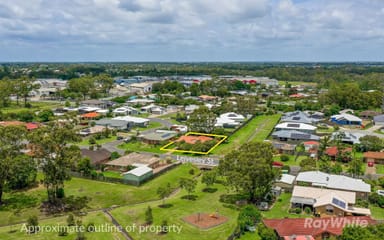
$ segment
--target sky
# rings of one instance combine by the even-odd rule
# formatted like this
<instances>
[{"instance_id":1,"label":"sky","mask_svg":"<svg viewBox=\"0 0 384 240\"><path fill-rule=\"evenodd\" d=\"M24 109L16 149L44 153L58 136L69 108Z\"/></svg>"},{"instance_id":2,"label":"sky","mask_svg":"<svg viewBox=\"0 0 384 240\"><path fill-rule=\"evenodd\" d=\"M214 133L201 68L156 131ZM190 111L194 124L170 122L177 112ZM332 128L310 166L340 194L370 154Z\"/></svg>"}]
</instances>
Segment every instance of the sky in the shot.
<instances>
[{"instance_id":1,"label":"sky","mask_svg":"<svg viewBox=\"0 0 384 240\"><path fill-rule=\"evenodd\" d=\"M384 61L384 0L26 0L0 0L0 62L14 61L29 62L33 61L54 62L67 61L71 62L88 61L168 61L172 62L241 61L361 61Z\"/></svg>"}]
</instances>

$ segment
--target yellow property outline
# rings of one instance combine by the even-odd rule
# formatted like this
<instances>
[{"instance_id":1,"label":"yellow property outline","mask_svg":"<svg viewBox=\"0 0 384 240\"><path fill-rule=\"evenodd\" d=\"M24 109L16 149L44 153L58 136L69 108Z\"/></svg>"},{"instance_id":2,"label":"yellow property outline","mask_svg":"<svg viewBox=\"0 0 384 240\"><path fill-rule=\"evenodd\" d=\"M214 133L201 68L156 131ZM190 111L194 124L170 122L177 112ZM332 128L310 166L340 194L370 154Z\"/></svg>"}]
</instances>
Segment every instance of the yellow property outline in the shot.
<instances>
[{"instance_id":1,"label":"yellow property outline","mask_svg":"<svg viewBox=\"0 0 384 240\"><path fill-rule=\"evenodd\" d=\"M211 148L206 152L202 152L186 150L170 149L168 149L166 148L175 143L175 141L173 141L167 144L160 148L160 150L164 151L175 152L186 153L190 153L206 155L210 153L212 151L218 146L226 139L229 137L225 135L208 134L204 133L193 132L189 132L184 135L184 136L195 135L205 136L218 137L223 138L219 141Z\"/></svg>"}]
</instances>

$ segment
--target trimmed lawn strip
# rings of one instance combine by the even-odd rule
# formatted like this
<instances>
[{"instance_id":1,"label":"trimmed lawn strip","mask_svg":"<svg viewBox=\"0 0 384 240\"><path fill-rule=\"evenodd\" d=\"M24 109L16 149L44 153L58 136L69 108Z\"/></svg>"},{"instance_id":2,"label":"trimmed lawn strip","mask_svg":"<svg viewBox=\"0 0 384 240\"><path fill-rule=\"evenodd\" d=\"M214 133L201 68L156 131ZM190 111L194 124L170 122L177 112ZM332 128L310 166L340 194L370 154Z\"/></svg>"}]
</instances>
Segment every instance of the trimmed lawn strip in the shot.
<instances>
[{"instance_id":1,"label":"trimmed lawn strip","mask_svg":"<svg viewBox=\"0 0 384 240\"><path fill-rule=\"evenodd\" d=\"M384 208L378 207L373 205L369 205L369 209L371 210L372 217L377 220L384 220Z\"/></svg>"},{"instance_id":2,"label":"trimmed lawn strip","mask_svg":"<svg viewBox=\"0 0 384 240\"><path fill-rule=\"evenodd\" d=\"M300 214L289 213L288 211L290 207L290 201L292 194L290 193L282 193L276 200L274 204L270 210L262 212L263 218L272 219L278 218L279 219L287 217L292 218L312 217L312 215L308 215L304 213ZM282 199L279 202L278 199Z\"/></svg>"},{"instance_id":3,"label":"trimmed lawn strip","mask_svg":"<svg viewBox=\"0 0 384 240\"><path fill-rule=\"evenodd\" d=\"M248 124L244 126L232 135L224 142L211 153L216 154L224 155L239 147L245 143L251 138L252 141L262 141L266 139L269 134L273 129L281 115L278 114L274 115L268 115L257 116L251 120ZM254 137L256 129L258 131ZM257 129L261 126L264 126L260 129Z\"/></svg>"},{"instance_id":4,"label":"trimmed lawn strip","mask_svg":"<svg viewBox=\"0 0 384 240\"><path fill-rule=\"evenodd\" d=\"M77 235L74 227L70 228L67 236L58 236L58 232L55 230L50 231L39 232L35 234L28 234L21 230L23 225L19 224L14 226L0 227L0 239L4 240L29 239L34 239L38 240L43 239L62 239L64 240L75 239ZM92 223L95 225L95 229L101 229L101 226L108 224L109 227L113 225L109 219L101 212L93 212L81 217L82 222L85 227L90 223ZM85 232L86 240L112 239L124 239L122 234L118 232L98 231L100 232ZM51 227L59 225L62 226L67 226L66 216L52 219L48 219L39 221L39 226L51 226ZM16 231L12 233L9 233L10 230ZM79 219L76 216L75 219ZM48 230L50 228L45 228Z\"/></svg>"},{"instance_id":5,"label":"trimmed lawn strip","mask_svg":"<svg viewBox=\"0 0 384 240\"><path fill-rule=\"evenodd\" d=\"M111 136L108 138L103 138L99 140L96 140L96 144L94 144L95 148L98 144L100 145L110 142L116 141L117 140L116 136ZM86 137L84 138L83 138L81 142L77 143L77 145L82 146L90 146L89 141L90 137Z\"/></svg>"},{"instance_id":6,"label":"trimmed lawn strip","mask_svg":"<svg viewBox=\"0 0 384 240\"><path fill-rule=\"evenodd\" d=\"M139 233L138 231L130 232L131 236L135 239L145 240L160 239L186 239L190 240L213 239L226 239L233 231L237 223L237 218L238 212L232 209L223 207L223 204L219 202L220 195L227 193L224 186L216 184L212 187L219 189L214 193L205 193L201 190L206 187L201 183L199 178L199 182L195 192L192 194L198 197L195 201L181 199L181 197L187 195L187 193L184 189L171 198L166 200L165 204L172 204L173 206L169 208L159 208L158 205L162 203L162 201L140 204L133 207L124 207L112 210L111 212L116 219L124 226L129 226L133 224L140 226L144 224L145 220L144 214L147 207L151 206L153 214L154 223L151 225L160 225L163 220L167 221L169 225L175 224L177 226L183 227L180 233L171 232L164 235L157 235L156 233L148 232ZM228 217L228 221L218 226L206 230L200 229L183 221L182 218L184 217L198 212L211 214L217 212L221 215Z\"/></svg>"}]
</instances>

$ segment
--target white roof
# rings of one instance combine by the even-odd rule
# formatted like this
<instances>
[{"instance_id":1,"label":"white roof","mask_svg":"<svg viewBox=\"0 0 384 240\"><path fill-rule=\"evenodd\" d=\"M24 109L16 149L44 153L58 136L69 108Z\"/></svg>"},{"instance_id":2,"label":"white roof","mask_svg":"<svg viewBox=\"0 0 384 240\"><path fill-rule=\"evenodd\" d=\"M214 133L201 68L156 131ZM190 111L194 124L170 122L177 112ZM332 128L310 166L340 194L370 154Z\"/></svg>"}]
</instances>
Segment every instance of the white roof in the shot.
<instances>
[{"instance_id":1,"label":"white roof","mask_svg":"<svg viewBox=\"0 0 384 240\"><path fill-rule=\"evenodd\" d=\"M153 169L147 166L143 165L144 166L140 166L129 171L124 173L124 175L127 174L131 174L139 177L145 175L145 174L153 171Z\"/></svg>"},{"instance_id":2,"label":"white roof","mask_svg":"<svg viewBox=\"0 0 384 240\"><path fill-rule=\"evenodd\" d=\"M294 180L295 180L295 176L294 175L286 174L282 174L280 180L276 181L279 182L280 182L288 184L293 184Z\"/></svg>"},{"instance_id":3,"label":"white roof","mask_svg":"<svg viewBox=\"0 0 384 240\"><path fill-rule=\"evenodd\" d=\"M100 109L95 111L98 113L107 113L110 111L107 109Z\"/></svg>"},{"instance_id":4,"label":"white roof","mask_svg":"<svg viewBox=\"0 0 384 240\"><path fill-rule=\"evenodd\" d=\"M341 119L345 119L349 121L362 121L362 119L360 119L360 118L350 114L344 113L343 114L339 114L331 116L331 118L333 118L337 120Z\"/></svg>"},{"instance_id":5,"label":"white roof","mask_svg":"<svg viewBox=\"0 0 384 240\"><path fill-rule=\"evenodd\" d=\"M147 99L141 99L137 98L139 99L133 99L126 102L129 103L153 103L154 101L155 100Z\"/></svg>"},{"instance_id":6,"label":"white roof","mask_svg":"<svg viewBox=\"0 0 384 240\"><path fill-rule=\"evenodd\" d=\"M302 198L315 199L315 202L314 206L320 206L325 204L327 204L323 202L327 202L331 196L337 196L342 199L346 202L351 204L355 204L356 194L355 192L349 192L330 189L313 187L298 186L294 186L292 194L292 197L298 197Z\"/></svg>"},{"instance_id":7,"label":"white roof","mask_svg":"<svg viewBox=\"0 0 384 240\"><path fill-rule=\"evenodd\" d=\"M313 186L323 186L327 188L343 190L349 191L364 192L371 192L371 186L360 179L357 179L345 176L329 174L318 171L309 171L305 172L300 172L296 178L296 181L312 183Z\"/></svg>"},{"instance_id":8,"label":"white roof","mask_svg":"<svg viewBox=\"0 0 384 240\"><path fill-rule=\"evenodd\" d=\"M240 123L232 119L227 118L223 117L220 117L216 118L216 121L215 126L218 127L222 127L223 125L227 125L236 126L240 125Z\"/></svg>"},{"instance_id":9,"label":"white roof","mask_svg":"<svg viewBox=\"0 0 384 240\"><path fill-rule=\"evenodd\" d=\"M283 122L285 123L281 123L275 126L275 128L283 129L287 130L288 129L294 129L307 130L311 130L313 131L317 129L317 127L308 124L300 123L285 122Z\"/></svg>"},{"instance_id":10,"label":"white roof","mask_svg":"<svg viewBox=\"0 0 384 240\"><path fill-rule=\"evenodd\" d=\"M119 116L111 119L118 120L123 120L128 122L141 123L149 122L149 119L137 117L129 116Z\"/></svg>"},{"instance_id":11,"label":"white roof","mask_svg":"<svg viewBox=\"0 0 384 240\"><path fill-rule=\"evenodd\" d=\"M243 115L232 112L227 112L229 113L224 113L220 115L220 118L224 118L236 120L241 121L245 119L245 117Z\"/></svg>"},{"instance_id":12,"label":"white roof","mask_svg":"<svg viewBox=\"0 0 384 240\"><path fill-rule=\"evenodd\" d=\"M84 106L80 106L78 109L78 110L82 110L86 111L91 112L99 110L101 110L101 108L95 107Z\"/></svg>"},{"instance_id":13,"label":"white roof","mask_svg":"<svg viewBox=\"0 0 384 240\"><path fill-rule=\"evenodd\" d=\"M130 109L126 107L121 107L114 109L113 112L116 113L122 113L130 111Z\"/></svg>"}]
</instances>

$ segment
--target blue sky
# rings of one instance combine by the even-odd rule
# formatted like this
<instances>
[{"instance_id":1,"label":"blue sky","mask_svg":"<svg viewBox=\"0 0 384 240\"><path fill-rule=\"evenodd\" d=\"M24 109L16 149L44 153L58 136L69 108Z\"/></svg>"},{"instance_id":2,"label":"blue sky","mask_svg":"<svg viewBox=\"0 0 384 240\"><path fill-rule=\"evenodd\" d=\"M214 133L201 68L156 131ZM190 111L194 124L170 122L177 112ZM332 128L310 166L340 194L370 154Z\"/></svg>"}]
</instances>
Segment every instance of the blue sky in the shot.
<instances>
[{"instance_id":1,"label":"blue sky","mask_svg":"<svg viewBox=\"0 0 384 240\"><path fill-rule=\"evenodd\" d=\"M0 0L0 61L384 61L384 0L219 0L60 0Z\"/></svg>"}]
</instances>

